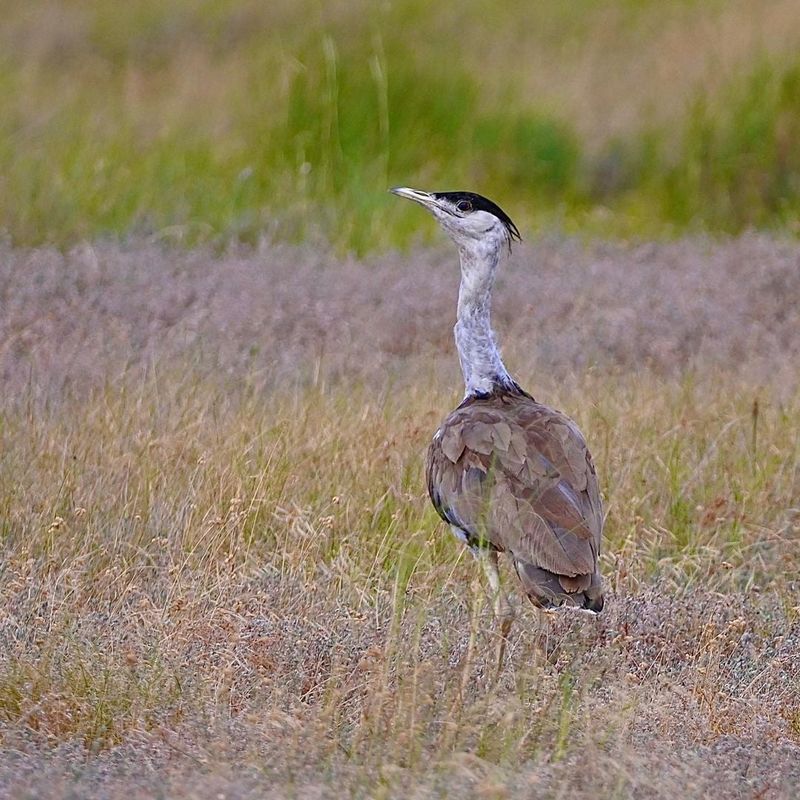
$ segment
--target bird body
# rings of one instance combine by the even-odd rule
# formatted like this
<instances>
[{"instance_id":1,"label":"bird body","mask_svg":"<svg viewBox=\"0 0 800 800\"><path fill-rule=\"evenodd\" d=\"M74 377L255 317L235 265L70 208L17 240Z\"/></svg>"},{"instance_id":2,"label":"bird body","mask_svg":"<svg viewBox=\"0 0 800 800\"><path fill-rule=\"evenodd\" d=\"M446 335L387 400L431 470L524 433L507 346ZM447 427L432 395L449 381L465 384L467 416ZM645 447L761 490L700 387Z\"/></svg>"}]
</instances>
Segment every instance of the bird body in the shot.
<instances>
[{"instance_id":1,"label":"bird body","mask_svg":"<svg viewBox=\"0 0 800 800\"><path fill-rule=\"evenodd\" d=\"M524 592L538 608L579 608L597 613L603 608L603 589L598 564L604 522L596 473L588 447L576 424L562 413L538 402L509 375L497 348L490 318L491 298L496 270L503 254L520 235L515 224L495 203L477 194L465 192L430 193L400 187L391 192L420 204L431 212L456 245L460 256L461 278L454 335L465 384L465 399L442 423L428 448L426 473L429 495L439 515L482 561L494 594L504 642L513 618L513 610L500 585L496 554L504 552L510 557ZM502 663L502 646L497 661Z\"/></svg>"},{"instance_id":2,"label":"bird body","mask_svg":"<svg viewBox=\"0 0 800 800\"><path fill-rule=\"evenodd\" d=\"M470 548L486 547L509 554L524 591L535 605L546 609L564 604L599 612L603 601L597 561L601 541L603 517L595 469L585 442L575 423L565 415L539 403L521 389L498 389L486 395L470 395L445 419L428 448L426 470L429 495L438 513Z\"/></svg>"}]
</instances>

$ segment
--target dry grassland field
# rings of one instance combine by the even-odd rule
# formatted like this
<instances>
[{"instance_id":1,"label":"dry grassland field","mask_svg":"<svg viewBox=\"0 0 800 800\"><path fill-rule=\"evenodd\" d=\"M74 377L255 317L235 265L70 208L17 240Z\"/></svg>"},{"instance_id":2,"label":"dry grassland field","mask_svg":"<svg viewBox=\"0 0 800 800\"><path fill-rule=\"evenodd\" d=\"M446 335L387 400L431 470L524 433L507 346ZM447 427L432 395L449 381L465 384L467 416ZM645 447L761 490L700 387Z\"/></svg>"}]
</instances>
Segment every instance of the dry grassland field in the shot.
<instances>
[{"instance_id":1,"label":"dry grassland field","mask_svg":"<svg viewBox=\"0 0 800 800\"><path fill-rule=\"evenodd\" d=\"M0 800L196 800L457 798L559 800L796 800L800 793L800 16L799 0L465 0L437 3L421 0L3 0L0 4ZM457 254L422 211L385 193L395 186L480 191L508 210L525 238L499 272L492 315L509 369L537 399L576 418L597 464L607 518L601 564L608 594L602 615L538 615L503 564L517 614L500 679L493 682L498 629L480 568L440 521L427 497L422 464L431 435L463 394L453 337L459 276Z\"/></svg>"},{"instance_id":2,"label":"dry grassland field","mask_svg":"<svg viewBox=\"0 0 800 800\"><path fill-rule=\"evenodd\" d=\"M550 236L519 245L498 278L494 317L508 365L536 398L569 412L583 428L595 456L608 514L602 565L609 594L599 618L560 614L541 620L520 596L505 669L496 686L490 681L496 633L489 596L475 565L429 507L422 473L425 448L439 421L460 399L461 383L452 337L459 266L449 246L345 259L323 249L264 243L254 247L171 249L146 238L57 249L0 246L0 796L11 798L586 798L796 798L800 793L800 247L795 239L749 234L733 239L685 238L662 244L614 244Z\"/></svg>"}]
</instances>

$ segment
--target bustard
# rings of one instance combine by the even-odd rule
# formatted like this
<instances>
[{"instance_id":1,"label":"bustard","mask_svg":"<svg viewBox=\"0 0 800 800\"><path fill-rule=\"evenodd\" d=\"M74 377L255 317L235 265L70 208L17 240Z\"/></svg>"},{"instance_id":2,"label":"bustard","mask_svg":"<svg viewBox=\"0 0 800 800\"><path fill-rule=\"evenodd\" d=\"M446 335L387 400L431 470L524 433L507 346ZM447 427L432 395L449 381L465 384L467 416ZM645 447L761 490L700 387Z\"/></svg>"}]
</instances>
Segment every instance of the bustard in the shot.
<instances>
[{"instance_id":1,"label":"bustard","mask_svg":"<svg viewBox=\"0 0 800 800\"><path fill-rule=\"evenodd\" d=\"M425 192L409 188L393 188L392 193L418 203L431 212L459 249L461 272L455 339L465 384L465 399L441 424L428 448L426 468L428 492L438 514L482 562L493 594L495 615L501 627L496 666L500 668L515 611L502 588L498 568L498 552L508 553L525 595L539 608L570 607L600 613L604 600L598 561L604 520L595 469L587 445L576 424L566 415L536 401L509 374L498 351L490 322L491 295L498 262L520 233L508 215L489 199L471 192Z\"/></svg>"}]
</instances>

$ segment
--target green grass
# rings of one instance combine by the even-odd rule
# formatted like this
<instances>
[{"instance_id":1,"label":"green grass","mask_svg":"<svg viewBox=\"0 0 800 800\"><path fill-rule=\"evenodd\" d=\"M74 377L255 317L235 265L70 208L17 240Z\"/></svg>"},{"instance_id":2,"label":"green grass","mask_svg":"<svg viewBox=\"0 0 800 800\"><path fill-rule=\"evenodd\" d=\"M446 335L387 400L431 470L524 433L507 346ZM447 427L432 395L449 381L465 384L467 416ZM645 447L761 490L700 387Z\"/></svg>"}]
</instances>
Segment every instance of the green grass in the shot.
<instances>
[{"instance_id":1,"label":"green grass","mask_svg":"<svg viewBox=\"0 0 800 800\"><path fill-rule=\"evenodd\" d=\"M385 188L398 183L438 188L473 187L499 199L523 224L642 236L695 228L731 232L750 226L792 228L800 207L800 158L794 145L800 125L800 63L788 45L800 26L791 14L765 16L762 25L784 35L745 46L724 37L682 61L676 77L665 83L655 75L681 57L673 40L657 38L659 27L679 32L689 43L701 25L753 26L753 15L744 8L720 4L631 2L506 4L493 10L493 30L483 34L484 5L470 1L450 10L408 0L384 6L230 2L113 4L49 4L6 2L0 61L0 225L15 242L69 244L76 239L149 233L180 241L254 240L263 235L292 240L326 241L359 251L402 244L418 235L418 217L386 196ZM650 69L632 91L625 74ZM616 87L613 101L598 109L598 97ZM587 54L591 54L591 78L582 75Z\"/></svg>"}]
</instances>

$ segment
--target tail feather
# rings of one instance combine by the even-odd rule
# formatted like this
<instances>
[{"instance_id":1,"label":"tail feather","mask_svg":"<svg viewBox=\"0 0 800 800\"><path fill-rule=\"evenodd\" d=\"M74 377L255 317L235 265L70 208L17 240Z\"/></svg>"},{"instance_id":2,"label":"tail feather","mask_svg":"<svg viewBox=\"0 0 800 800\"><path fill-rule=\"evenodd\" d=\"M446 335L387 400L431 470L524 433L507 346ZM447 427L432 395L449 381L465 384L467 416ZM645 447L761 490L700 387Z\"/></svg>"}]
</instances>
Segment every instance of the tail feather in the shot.
<instances>
[{"instance_id":1,"label":"tail feather","mask_svg":"<svg viewBox=\"0 0 800 800\"><path fill-rule=\"evenodd\" d=\"M569 607L587 610L599 614L604 604L602 581L598 572L566 578L515 558L514 565L524 591L535 605L541 608Z\"/></svg>"}]
</instances>

